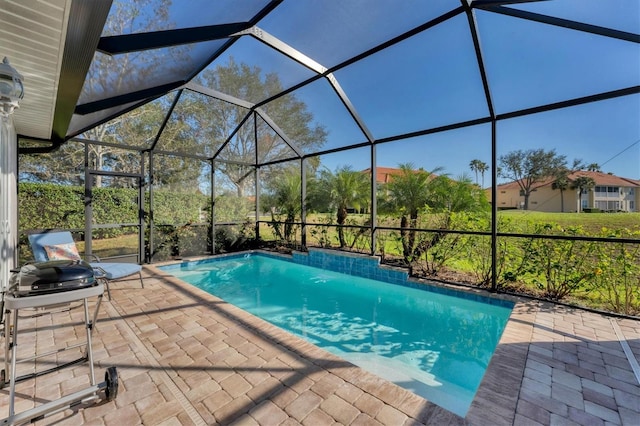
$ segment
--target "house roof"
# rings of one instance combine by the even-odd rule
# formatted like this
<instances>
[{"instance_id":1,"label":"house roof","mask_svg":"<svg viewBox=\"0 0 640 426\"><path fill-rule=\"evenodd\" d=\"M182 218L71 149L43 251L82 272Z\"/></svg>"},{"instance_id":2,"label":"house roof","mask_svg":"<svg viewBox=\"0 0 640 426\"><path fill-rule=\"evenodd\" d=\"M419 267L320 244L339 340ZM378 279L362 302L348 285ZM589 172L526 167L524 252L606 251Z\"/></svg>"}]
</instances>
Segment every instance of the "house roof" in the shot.
<instances>
[{"instance_id":1,"label":"house roof","mask_svg":"<svg viewBox=\"0 0 640 426\"><path fill-rule=\"evenodd\" d=\"M593 179L596 185L601 186L634 187L640 186L640 181L628 178L621 177L607 173L592 171L585 171L581 170L569 174L567 178L571 181L575 181L579 177L589 177ZM498 188L503 190L512 189L521 189L516 180L515 181L499 185ZM550 177L542 181L537 183L532 186L532 189L540 188L551 185L555 179Z\"/></svg>"},{"instance_id":2,"label":"house roof","mask_svg":"<svg viewBox=\"0 0 640 426\"><path fill-rule=\"evenodd\" d=\"M389 183L394 175L400 175L402 172L402 170L398 168L382 167L376 167L376 183ZM363 173L371 174L371 167L366 169L362 170Z\"/></svg>"},{"instance_id":3,"label":"house roof","mask_svg":"<svg viewBox=\"0 0 640 426\"><path fill-rule=\"evenodd\" d=\"M404 172L400 168L380 167L376 167L376 183L388 183L392 181L394 176L400 175ZM371 167L366 169L362 170L362 173L371 174ZM433 178L437 176L431 172L430 177ZM424 170L417 169L413 172L419 172Z\"/></svg>"}]
</instances>

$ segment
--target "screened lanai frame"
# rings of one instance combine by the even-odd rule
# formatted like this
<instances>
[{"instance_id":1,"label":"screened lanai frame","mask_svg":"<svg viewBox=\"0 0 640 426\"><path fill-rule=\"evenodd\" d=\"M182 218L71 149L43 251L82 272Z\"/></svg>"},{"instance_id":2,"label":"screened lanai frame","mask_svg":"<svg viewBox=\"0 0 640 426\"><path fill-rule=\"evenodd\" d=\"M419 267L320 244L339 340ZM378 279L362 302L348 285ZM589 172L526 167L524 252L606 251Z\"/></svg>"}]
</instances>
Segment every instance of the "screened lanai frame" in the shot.
<instances>
[{"instance_id":1,"label":"screened lanai frame","mask_svg":"<svg viewBox=\"0 0 640 426\"><path fill-rule=\"evenodd\" d=\"M259 234L260 188L259 170L263 167L291 161L300 161L302 183L306 180L305 165L310 158L358 149L370 149L371 185L370 189L371 211L371 255L376 253L376 232L384 228L377 226L377 195L376 173L378 161L377 148L384 144L481 125L491 126L491 200L497 200L498 156L498 143L497 126L500 121L639 94L640 84L505 112L496 112L477 23L476 10L544 24L637 44L640 40L638 34L538 13L516 7L531 2L518 0L504 1L477 0L468 2L463 0L455 7L405 32L338 63L324 66L260 28L260 21L277 10L282 1L267 2L245 21L143 34L127 34L102 37L98 44L99 55L108 54L115 56L132 51L141 51L200 41L211 43L217 50L203 61L193 66L187 74L159 85L100 96L94 99L82 98L76 107L65 140L76 138L95 126L106 122L173 91L178 93L152 144L142 147L114 144L120 148L133 150L152 159L156 155L172 155L188 157L211 163L211 170L216 170L216 164L231 162L220 157L224 147L231 142L236 132L248 121L264 120L291 149L295 156L260 162L257 151L255 161L242 164L254 168L256 186L255 193L256 229ZM426 128L411 132L376 138L340 83L336 73L377 53L460 16L464 19L470 31L474 53L488 114L477 118ZM197 84L193 80L200 72L239 40L248 37L257 40L301 65L312 72L312 76L267 99L252 103ZM303 152L261 108L270 102L322 79L327 81L363 135L363 140L347 145L314 152ZM158 148L157 144L174 108L185 91L197 92L248 109L246 116L212 155L206 156L167 151ZM495 201L492 205L491 231L477 233L491 237L492 271L492 286L496 287L496 242L498 237L533 237L529 234L498 234L497 218L498 206ZM622 238L597 238L576 236L562 238L638 244L637 240ZM306 216L305 203L301 203L301 247L306 247ZM212 214L210 227L213 240L217 223ZM153 176L153 160L150 160L146 176ZM147 178L146 183L153 194L153 181ZM154 224L145 224L141 213L140 229ZM302 201L306 198L304 183L300 195ZM450 233L473 233L469 231L449 230ZM84 141L89 144L106 144L98 141ZM23 148L23 153L40 149ZM85 229L85 235L91 235L91 229ZM212 188L216 185L212 175ZM212 206L215 193L212 189ZM561 238L546 235L544 238ZM418 229L429 232L434 229Z\"/></svg>"}]
</instances>

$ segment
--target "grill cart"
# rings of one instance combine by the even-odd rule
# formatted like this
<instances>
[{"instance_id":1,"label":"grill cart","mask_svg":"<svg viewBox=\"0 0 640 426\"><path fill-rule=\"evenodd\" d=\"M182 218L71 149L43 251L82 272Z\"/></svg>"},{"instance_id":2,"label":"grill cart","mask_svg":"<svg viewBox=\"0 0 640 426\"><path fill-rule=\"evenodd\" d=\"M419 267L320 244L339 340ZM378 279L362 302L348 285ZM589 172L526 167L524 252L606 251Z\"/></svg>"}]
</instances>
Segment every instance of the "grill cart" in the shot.
<instances>
[{"instance_id":1,"label":"grill cart","mask_svg":"<svg viewBox=\"0 0 640 426\"><path fill-rule=\"evenodd\" d=\"M95 279L91 266L83 261L60 260L28 264L13 272L8 290L2 293L2 299L0 303L0 331L4 338L5 346L4 368L0 372L0 388L10 385L9 402L9 417L0 421L1 426L32 422L81 403L88 403L99 399L98 392L104 389L105 400L110 401L117 397L118 385L117 372L115 366L106 369L104 382L96 383L93 362L91 339L92 330L96 322L104 290L104 285ZM84 304L84 319L86 331L86 341L44 353L35 354L31 357L18 360L19 312L23 310L40 314L44 310L49 310L80 301ZM89 363L90 387L39 405L31 409L16 414L14 405L16 383L42 376L85 361ZM47 369L19 376L17 374L17 363L32 361L68 350L85 347L84 355L78 359L56 365ZM97 296L94 314L90 317L88 299Z\"/></svg>"}]
</instances>

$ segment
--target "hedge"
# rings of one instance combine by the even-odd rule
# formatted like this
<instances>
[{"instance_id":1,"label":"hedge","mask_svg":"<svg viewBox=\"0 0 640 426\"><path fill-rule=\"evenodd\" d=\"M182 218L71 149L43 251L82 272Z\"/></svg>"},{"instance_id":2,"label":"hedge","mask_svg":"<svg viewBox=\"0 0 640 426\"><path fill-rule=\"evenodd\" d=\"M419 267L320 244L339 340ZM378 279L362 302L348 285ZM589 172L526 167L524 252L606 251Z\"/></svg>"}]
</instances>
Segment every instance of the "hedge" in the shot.
<instances>
[{"instance_id":1,"label":"hedge","mask_svg":"<svg viewBox=\"0 0 640 426\"><path fill-rule=\"evenodd\" d=\"M84 187L76 186L66 186L44 183L20 183L18 199L19 205L19 229L24 231L28 230L57 228L66 229L84 229L85 224L84 211ZM199 193L174 192L163 189L157 189L153 191L154 199L154 223L161 224L182 225L188 223L197 223L202 221L202 212L206 211L209 203L209 196ZM138 223L137 189L125 188L94 188L92 192L93 200L93 223L100 224ZM114 237L126 231L116 228L100 229L98 237ZM149 210L149 193L145 192L145 213Z\"/></svg>"}]
</instances>

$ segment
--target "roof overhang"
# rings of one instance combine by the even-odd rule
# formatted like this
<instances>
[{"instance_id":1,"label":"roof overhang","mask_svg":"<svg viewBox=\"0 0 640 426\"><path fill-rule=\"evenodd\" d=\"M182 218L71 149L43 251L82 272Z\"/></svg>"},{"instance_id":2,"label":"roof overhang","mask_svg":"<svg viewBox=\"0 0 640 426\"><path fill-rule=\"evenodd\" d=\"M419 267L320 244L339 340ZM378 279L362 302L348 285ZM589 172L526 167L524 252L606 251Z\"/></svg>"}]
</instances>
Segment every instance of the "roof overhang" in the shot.
<instances>
[{"instance_id":1,"label":"roof overhang","mask_svg":"<svg viewBox=\"0 0 640 426\"><path fill-rule=\"evenodd\" d=\"M20 1L0 0L0 56L9 58L11 64L24 78L25 95L13 117L17 133L23 137L51 141L55 144L63 141L83 85L87 71L92 60L113 0L48 0L44 1L28 0Z\"/></svg>"}]
</instances>

